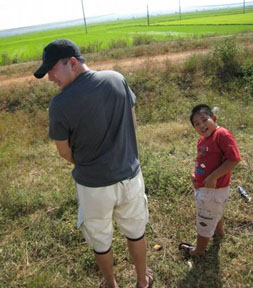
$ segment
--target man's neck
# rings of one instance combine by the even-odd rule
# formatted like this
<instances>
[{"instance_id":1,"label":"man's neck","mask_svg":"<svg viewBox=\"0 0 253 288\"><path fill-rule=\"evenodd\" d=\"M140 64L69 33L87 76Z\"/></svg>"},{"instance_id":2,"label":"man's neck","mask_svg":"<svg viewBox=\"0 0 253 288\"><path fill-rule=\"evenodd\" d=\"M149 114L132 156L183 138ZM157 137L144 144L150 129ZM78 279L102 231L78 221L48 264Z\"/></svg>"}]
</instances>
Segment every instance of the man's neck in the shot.
<instances>
[{"instance_id":1,"label":"man's neck","mask_svg":"<svg viewBox=\"0 0 253 288\"><path fill-rule=\"evenodd\" d=\"M83 73L90 70L86 64L82 64L78 65L78 67L75 72L75 75L74 80L76 79Z\"/></svg>"}]
</instances>

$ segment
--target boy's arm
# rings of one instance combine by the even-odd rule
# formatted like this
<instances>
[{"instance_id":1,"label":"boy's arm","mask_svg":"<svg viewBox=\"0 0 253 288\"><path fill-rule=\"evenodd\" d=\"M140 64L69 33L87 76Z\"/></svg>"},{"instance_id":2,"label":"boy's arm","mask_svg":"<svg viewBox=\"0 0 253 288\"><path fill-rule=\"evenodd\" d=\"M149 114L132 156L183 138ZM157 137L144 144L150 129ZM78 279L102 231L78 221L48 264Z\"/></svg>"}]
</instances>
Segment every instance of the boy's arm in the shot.
<instances>
[{"instance_id":1,"label":"boy's arm","mask_svg":"<svg viewBox=\"0 0 253 288\"><path fill-rule=\"evenodd\" d=\"M196 180L195 175L195 167L192 168L194 169L192 169L190 177L191 177L191 180L194 186Z\"/></svg>"},{"instance_id":2,"label":"boy's arm","mask_svg":"<svg viewBox=\"0 0 253 288\"><path fill-rule=\"evenodd\" d=\"M219 178L233 170L233 168L237 165L239 161L237 161L225 160L220 166L209 175L206 177L204 181L205 187L210 188L214 188L216 187L216 183Z\"/></svg>"}]
</instances>

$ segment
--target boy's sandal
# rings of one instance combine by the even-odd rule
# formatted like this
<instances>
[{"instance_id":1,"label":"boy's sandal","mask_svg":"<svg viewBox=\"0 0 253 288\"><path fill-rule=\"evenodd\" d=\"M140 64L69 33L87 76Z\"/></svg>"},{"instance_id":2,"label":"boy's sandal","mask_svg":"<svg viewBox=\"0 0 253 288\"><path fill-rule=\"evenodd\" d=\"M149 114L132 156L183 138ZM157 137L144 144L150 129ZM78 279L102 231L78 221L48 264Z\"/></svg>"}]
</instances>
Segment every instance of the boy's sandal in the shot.
<instances>
[{"instance_id":1,"label":"boy's sandal","mask_svg":"<svg viewBox=\"0 0 253 288\"><path fill-rule=\"evenodd\" d=\"M109 288L109 287L106 282L104 278L100 284L99 288ZM118 287L118 286L117 285L117 287Z\"/></svg>"},{"instance_id":2,"label":"boy's sandal","mask_svg":"<svg viewBox=\"0 0 253 288\"><path fill-rule=\"evenodd\" d=\"M100 284L99 288L108 288L109 287L106 282L104 278Z\"/></svg>"},{"instance_id":3,"label":"boy's sandal","mask_svg":"<svg viewBox=\"0 0 253 288\"><path fill-rule=\"evenodd\" d=\"M99 286L99 288L106 288L107 286L105 279L103 279Z\"/></svg>"},{"instance_id":4,"label":"boy's sandal","mask_svg":"<svg viewBox=\"0 0 253 288\"><path fill-rule=\"evenodd\" d=\"M179 250L181 250L186 258L192 257L192 255L190 253L191 250L195 249L195 246L191 244L185 242L181 242L178 247Z\"/></svg>"},{"instance_id":5,"label":"boy's sandal","mask_svg":"<svg viewBox=\"0 0 253 288\"><path fill-rule=\"evenodd\" d=\"M148 283L146 287L144 288L151 288L153 284L154 279L153 272L150 268L147 267L146 273L146 277L148 281ZM139 287L137 282L136 288L140 288Z\"/></svg>"}]
</instances>

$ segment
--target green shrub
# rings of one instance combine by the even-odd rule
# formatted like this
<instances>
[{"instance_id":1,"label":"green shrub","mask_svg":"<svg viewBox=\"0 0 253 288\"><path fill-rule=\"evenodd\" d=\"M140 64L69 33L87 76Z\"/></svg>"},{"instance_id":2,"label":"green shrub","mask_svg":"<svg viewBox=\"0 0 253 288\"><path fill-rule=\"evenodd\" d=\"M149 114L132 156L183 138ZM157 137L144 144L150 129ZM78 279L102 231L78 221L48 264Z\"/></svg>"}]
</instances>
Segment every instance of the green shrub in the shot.
<instances>
[{"instance_id":1,"label":"green shrub","mask_svg":"<svg viewBox=\"0 0 253 288\"><path fill-rule=\"evenodd\" d=\"M251 60L247 60L244 64L243 62L242 69L242 76L244 81L247 82L251 82L252 84L253 76L253 61Z\"/></svg>"},{"instance_id":2,"label":"green shrub","mask_svg":"<svg viewBox=\"0 0 253 288\"><path fill-rule=\"evenodd\" d=\"M241 68L242 68L242 80L243 88L247 96L248 95L250 99L251 98L253 97L253 62L252 60L248 60L243 64Z\"/></svg>"},{"instance_id":3,"label":"green shrub","mask_svg":"<svg viewBox=\"0 0 253 288\"><path fill-rule=\"evenodd\" d=\"M110 50L111 49L120 48L124 48L128 46L128 43L126 39L120 39L116 40L112 40L108 45Z\"/></svg>"},{"instance_id":4,"label":"green shrub","mask_svg":"<svg viewBox=\"0 0 253 288\"><path fill-rule=\"evenodd\" d=\"M19 59L17 54L11 57L10 57L8 53L3 53L1 56L0 61L0 65L3 66L7 65L14 64L21 62L20 59Z\"/></svg>"},{"instance_id":5,"label":"green shrub","mask_svg":"<svg viewBox=\"0 0 253 288\"><path fill-rule=\"evenodd\" d=\"M184 63L183 64L183 70L182 68L183 73L189 73L193 74L197 72L199 69L201 65L199 64L201 64L200 60L201 60L199 56L195 54L194 55L186 59Z\"/></svg>"},{"instance_id":6,"label":"green shrub","mask_svg":"<svg viewBox=\"0 0 253 288\"><path fill-rule=\"evenodd\" d=\"M180 157L184 157L181 152L178 156L177 154L178 152L176 147L174 147L169 150L163 152L161 151L157 152L150 149L142 146L141 148L140 146L142 169L145 180L146 193L149 195L166 195L169 199L174 193L181 194L191 192L191 188L189 178L189 172L190 168L186 165L179 165L180 161L178 160Z\"/></svg>"},{"instance_id":7,"label":"green shrub","mask_svg":"<svg viewBox=\"0 0 253 288\"><path fill-rule=\"evenodd\" d=\"M216 46L214 48L207 56L203 62L203 66L205 74L211 78L211 84L218 87L232 80L236 77L240 75L241 71L242 53L235 41L227 38L224 42L220 43Z\"/></svg>"},{"instance_id":8,"label":"green shrub","mask_svg":"<svg viewBox=\"0 0 253 288\"><path fill-rule=\"evenodd\" d=\"M156 41L154 39L152 36L143 34L139 34L141 35L137 35L133 37L133 45L136 46L147 44L149 44Z\"/></svg>"},{"instance_id":9,"label":"green shrub","mask_svg":"<svg viewBox=\"0 0 253 288\"><path fill-rule=\"evenodd\" d=\"M103 44L103 42L101 41L96 41L94 42L80 47L80 50L82 54L91 53L98 52L100 51Z\"/></svg>"},{"instance_id":10,"label":"green shrub","mask_svg":"<svg viewBox=\"0 0 253 288\"><path fill-rule=\"evenodd\" d=\"M1 64L3 65L7 65L11 64L11 61L9 57L8 53L3 53L1 56L2 60L1 58Z\"/></svg>"},{"instance_id":11,"label":"green shrub","mask_svg":"<svg viewBox=\"0 0 253 288\"><path fill-rule=\"evenodd\" d=\"M31 85L29 82L24 85L20 86L13 86L1 89L0 94L0 111L13 112L17 110L25 110L29 112L34 112L40 109L47 109L50 101L51 97L57 93L58 89L53 83L49 83L44 81L42 81L36 85Z\"/></svg>"},{"instance_id":12,"label":"green shrub","mask_svg":"<svg viewBox=\"0 0 253 288\"><path fill-rule=\"evenodd\" d=\"M194 88L196 75L200 69L199 68L201 65L200 58L196 55L194 55L186 59L182 66L181 73L176 73L178 74L174 77L175 79L177 84L184 96L188 97L192 97L192 93L190 91Z\"/></svg>"}]
</instances>

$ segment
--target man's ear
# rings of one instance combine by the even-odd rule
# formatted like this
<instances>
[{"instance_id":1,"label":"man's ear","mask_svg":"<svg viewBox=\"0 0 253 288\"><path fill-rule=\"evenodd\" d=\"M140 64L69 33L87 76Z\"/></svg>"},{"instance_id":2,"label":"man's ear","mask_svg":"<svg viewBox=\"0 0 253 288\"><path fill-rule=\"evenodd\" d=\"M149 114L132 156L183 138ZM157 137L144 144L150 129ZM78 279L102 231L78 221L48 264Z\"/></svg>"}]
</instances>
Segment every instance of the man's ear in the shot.
<instances>
[{"instance_id":1,"label":"man's ear","mask_svg":"<svg viewBox=\"0 0 253 288\"><path fill-rule=\"evenodd\" d=\"M75 57L71 57L70 60L71 67L74 71L76 69L78 62L78 61Z\"/></svg>"},{"instance_id":2,"label":"man's ear","mask_svg":"<svg viewBox=\"0 0 253 288\"><path fill-rule=\"evenodd\" d=\"M214 113L212 117L212 118L215 123L217 121L217 117Z\"/></svg>"}]
</instances>

